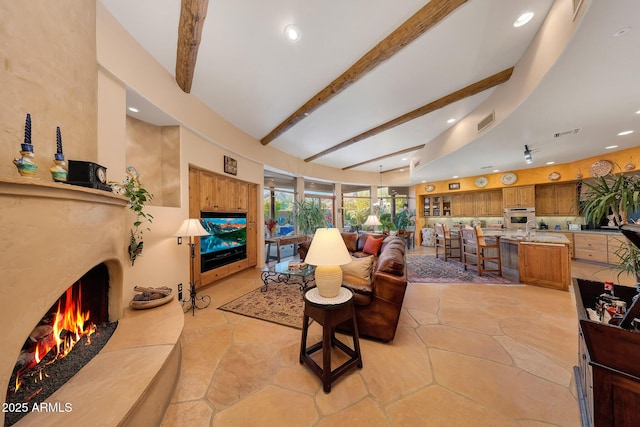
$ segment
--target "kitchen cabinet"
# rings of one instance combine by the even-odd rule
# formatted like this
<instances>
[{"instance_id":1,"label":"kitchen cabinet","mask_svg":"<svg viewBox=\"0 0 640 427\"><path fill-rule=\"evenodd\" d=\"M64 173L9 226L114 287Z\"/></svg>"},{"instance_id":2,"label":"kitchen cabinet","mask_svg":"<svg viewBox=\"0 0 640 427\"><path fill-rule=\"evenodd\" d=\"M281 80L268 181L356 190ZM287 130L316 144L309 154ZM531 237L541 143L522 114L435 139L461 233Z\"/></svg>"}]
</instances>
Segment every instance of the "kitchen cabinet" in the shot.
<instances>
[{"instance_id":1,"label":"kitchen cabinet","mask_svg":"<svg viewBox=\"0 0 640 427\"><path fill-rule=\"evenodd\" d=\"M608 263L608 251L607 247L608 237L605 233L586 233L582 232L580 233L574 233L574 255L576 259L581 259L603 263Z\"/></svg>"},{"instance_id":2,"label":"kitchen cabinet","mask_svg":"<svg viewBox=\"0 0 640 427\"><path fill-rule=\"evenodd\" d=\"M567 244L523 242L519 242L518 246L519 260L519 279L523 283L567 291L571 281L569 252Z\"/></svg>"},{"instance_id":3,"label":"kitchen cabinet","mask_svg":"<svg viewBox=\"0 0 640 427\"><path fill-rule=\"evenodd\" d=\"M627 241L625 237L621 234L619 235L607 235L607 262L610 264L620 264L620 255L625 256L628 254Z\"/></svg>"},{"instance_id":4,"label":"kitchen cabinet","mask_svg":"<svg viewBox=\"0 0 640 427\"><path fill-rule=\"evenodd\" d=\"M491 191L482 191L473 193L474 195L474 216L503 216L502 201L502 192L499 190L493 190Z\"/></svg>"},{"instance_id":5,"label":"kitchen cabinet","mask_svg":"<svg viewBox=\"0 0 640 427\"><path fill-rule=\"evenodd\" d=\"M503 208L530 207L535 207L535 188L532 184L527 186L509 187L502 189L503 203Z\"/></svg>"},{"instance_id":6,"label":"kitchen cabinet","mask_svg":"<svg viewBox=\"0 0 640 427\"><path fill-rule=\"evenodd\" d=\"M451 207L452 215L457 217L464 216L475 216L475 199L473 193L459 193L451 196Z\"/></svg>"},{"instance_id":7,"label":"kitchen cabinet","mask_svg":"<svg viewBox=\"0 0 640 427\"><path fill-rule=\"evenodd\" d=\"M562 184L557 184L541 185L535 186L535 199L536 215L541 216L573 216L578 214L578 210L577 187L575 183L566 183Z\"/></svg>"}]
</instances>

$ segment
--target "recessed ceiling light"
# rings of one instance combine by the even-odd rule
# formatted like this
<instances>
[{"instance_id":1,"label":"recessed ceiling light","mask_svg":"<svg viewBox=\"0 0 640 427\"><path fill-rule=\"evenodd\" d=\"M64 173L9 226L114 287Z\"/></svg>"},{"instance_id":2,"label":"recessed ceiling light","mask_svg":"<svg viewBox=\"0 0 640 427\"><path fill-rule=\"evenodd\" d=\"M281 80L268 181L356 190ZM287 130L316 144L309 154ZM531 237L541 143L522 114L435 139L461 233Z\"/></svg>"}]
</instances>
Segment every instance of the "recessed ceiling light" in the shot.
<instances>
[{"instance_id":1,"label":"recessed ceiling light","mask_svg":"<svg viewBox=\"0 0 640 427\"><path fill-rule=\"evenodd\" d=\"M623 35L631 31L631 27L626 27L616 31L613 35L614 37L618 37Z\"/></svg>"},{"instance_id":2,"label":"recessed ceiling light","mask_svg":"<svg viewBox=\"0 0 640 427\"><path fill-rule=\"evenodd\" d=\"M637 112L635 113L640 115L640 110L636 111Z\"/></svg>"},{"instance_id":3,"label":"recessed ceiling light","mask_svg":"<svg viewBox=\"0 0 640 427\"><path fill-rule=\"evenodd\" d=\"M447 123L450 124L454 123L456 120L455 118L451 118L447 120Z\"/></svg>"},{"instance_id":4,"label":"recessed ceiling light","mask_svg":"<svg viewBox=\"0 0 640 427\"><path fill-rule=\"evenodd\" d=\"M452 177L455 179L459 178L459 176L455 175Z\"/></svg>"},{"instance_id":5,"label":"recessed ceiling light","mask_svg":"<svg viewBox=\"0 0 640 427\"><path fill-rule=\"evenodd\" d=\"M515 22L513 24L514 27L520 27L526 24L533 18L534 14L533 12L525 12L517 18Z\"/></svg>"},{"instance_id":6,"label":"recessed ceiling light","mask_svg":"<svg viewBox=\"0 0 640 427\"><path fill-rule=\"evenodd\" d=\"M618 132L618 136L623 136L631 134L635 131L631 130L626 130L628 131L623 131L619 133Z\"/></svg>"},{"instance_id":7,"label":"recessed ceiling light","mask_svg":"<svg viewBox=\"0 0 640 427\"><path fill-rule=\"evenodd\" d=\"M402 172L405 170L403 169L398 170L401 172Z\"/></svg>"},{"instance_id":8,"label":"recessed ceiling light","mask_svg":"<svg viewBox=\"0 0 640 427\"><path fill-rule=\"evenodd\" d=\"M401 161L404 161L409 160L405 157L401 159L403 160Z\"/></svg>"},{"instance_id":9,"label":"recessed ceiling light","mask_svg":"<svg viewBox=\"0 0 640 427\"><path fill-rule=\"evenodd\" d=\"M426 180L422 180L421 183L426 183L427 181Z\"/></svg>"},{"instance_id":10,"label":"recessed ceiling light","mask_svg":"<svg viewBox=\"0 0 640 427\"><path fill-rule=\"evenodd\" d=\"M545 165L550 165L555 164L555 161L550 161L545 163L547 164Z\"/></svg>"},{"instance_id":11,"label":"recessed ceiling light","mask_svg":"<svg viewBox=\"0 0 640 427\"><path fill-rule=\"evenodd\" d=\"M606 146L605 149L612 149L620 147L617 145L609 145L611 146Z\"/></svg>"},{"instance_id":12,"label":"recessed ceiling light","mask_svg":"<svg viewBox=\"0 0 640 427\"><path fill-rule=\"evenodd\" d=\"M292 24L288 24L284 29L284 33L286 37L288 40L293 42L298 41L301 37L301 33L298 27Z\"/></svg>"},{"instance_id":13,"label":"recessed ceiling light","mask_svg":"<svg viewBox=\"0 0 640 427\"><path fill-rule=\"evenodd\" d=\"M500 170L498 169L494 169L493 172L494 173L500 172Z\"/></svg>"},{"instance_id":14,"label":"recessed ceiling light","mask_svg":"<svg viewBox=\"0 0 640 427\"><path fill-rule=\"evenodd\" d=\"M139 112L139 110L137 108L133 107L128 107L128 110L135 113Z\"/></svg>"}]
</instances>

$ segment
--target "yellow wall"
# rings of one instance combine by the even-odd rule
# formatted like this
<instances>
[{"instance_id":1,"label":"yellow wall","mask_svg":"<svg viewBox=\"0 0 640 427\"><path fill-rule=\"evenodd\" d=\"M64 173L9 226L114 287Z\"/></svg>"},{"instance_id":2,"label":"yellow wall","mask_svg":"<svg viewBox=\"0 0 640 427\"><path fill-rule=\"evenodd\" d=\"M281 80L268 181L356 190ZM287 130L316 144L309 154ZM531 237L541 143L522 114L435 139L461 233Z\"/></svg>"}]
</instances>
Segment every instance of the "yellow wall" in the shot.
<instances>
[{"instance_id":1,"label":"yellow wall","mask_svg":"<svg viewBox=\"0 0 640 427\"><path fill-rule=\"evenodd\" d=\"M623 170L626 164L635 163L632 159L637 159L636 171L640 169L640 146L629 149L610 153L606 155L583 159L569 163L512 171L501 171L501 172L449 180L424 183L413 186L417 196L429 194L444 194L468 191L476 191L508 187L501 182L501 177L506 173L510 172L516 174L517 180L512 186L565 182L580 180L579 173L584 179L592 176L590 170L593 163L599 160L608 160L614 164L614 173ZM475 180L481 176L487 177L488 185L482 189L475 186ZM561 178L555 181L549 180L549 175L554 172L560 173ZM460 183L460 190L449 190L449 183ZM435 190L431 192L426 192L425 187L430 184L435 185Z\"/></svg>"}]
</instances>

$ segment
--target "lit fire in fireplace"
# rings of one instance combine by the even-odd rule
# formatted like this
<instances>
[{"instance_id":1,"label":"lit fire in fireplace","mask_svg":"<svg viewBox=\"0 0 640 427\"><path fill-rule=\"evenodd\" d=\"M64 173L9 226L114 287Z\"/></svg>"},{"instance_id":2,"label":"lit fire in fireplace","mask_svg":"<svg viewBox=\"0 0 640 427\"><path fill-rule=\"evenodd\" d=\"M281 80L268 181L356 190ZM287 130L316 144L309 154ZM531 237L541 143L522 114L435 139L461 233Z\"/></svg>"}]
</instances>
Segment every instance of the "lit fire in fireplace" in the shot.
<instances>
[{"instance_id":1,"label":"lit fire in fireplace","mask_svg":"<svg viewBox=\"0 0 640 427\"><path fill-rule=\"evenodd\" d=\"M83 336L87 336L86 345L90 344L90 337L96 330L95 325L89 321L89 311L82 313L81 300L81 291L78 287L78 295L74 298L71 286L65 293L64 309L59 299L57 309L51 324L44 324L36 327L30 338L35 341L35 348L21 355L23 364L16 375L14 391L18 391L23 384L23 376L41 362L51 352L43 364L47 365L65 357ZM35 383L46 377L41 367L37 372L30 373Z\"/></svg>"}]
</instances>

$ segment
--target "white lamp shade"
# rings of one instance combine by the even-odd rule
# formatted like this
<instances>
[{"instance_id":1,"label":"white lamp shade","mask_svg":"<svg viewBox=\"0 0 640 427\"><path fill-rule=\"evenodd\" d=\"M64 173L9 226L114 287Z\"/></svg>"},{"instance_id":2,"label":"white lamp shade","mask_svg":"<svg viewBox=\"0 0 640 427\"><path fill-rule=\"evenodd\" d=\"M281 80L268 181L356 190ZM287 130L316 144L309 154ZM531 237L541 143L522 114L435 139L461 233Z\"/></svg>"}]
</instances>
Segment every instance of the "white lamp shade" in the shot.
<instances>
[{"instance_id":1,"label":"white lamp shade","mask_svg":"<svg viewBox=\"0 0 640 427\"><path fill-rule=\"evenodd\" d=\"M369 215L367 219L364 224L364 225L369 226L375 226L382 225L382 223L381 223L376 215Z\"/></svg>"},{"instance_id":2,"label":"white lamp shade","mask_svg":"<svg viewBox=\"0 0 640 427\"><path fill-rule=\"evenodd\" d=\"M352 260L340 233L337 228L318 228L315 233L308 252L305 258L306 263L317 266L337 266L350 263Z\"/></svg>"},{"instance_id":3,"label":"white lamp shade","mask_svg":"<svg viewBox=\"0 0 640 427\"><path fill-rule=\"evenodd\" d=\"M211 234L203 228L201 224L199 219L195 219L191 218L184 221L180 227L175 234L175 236L182 237L202 236Z\"/></svg>"}]
</instances>

